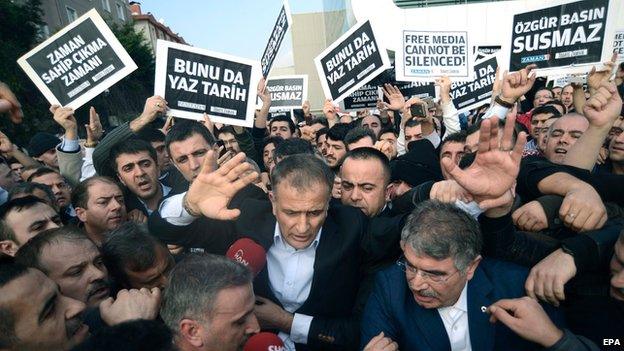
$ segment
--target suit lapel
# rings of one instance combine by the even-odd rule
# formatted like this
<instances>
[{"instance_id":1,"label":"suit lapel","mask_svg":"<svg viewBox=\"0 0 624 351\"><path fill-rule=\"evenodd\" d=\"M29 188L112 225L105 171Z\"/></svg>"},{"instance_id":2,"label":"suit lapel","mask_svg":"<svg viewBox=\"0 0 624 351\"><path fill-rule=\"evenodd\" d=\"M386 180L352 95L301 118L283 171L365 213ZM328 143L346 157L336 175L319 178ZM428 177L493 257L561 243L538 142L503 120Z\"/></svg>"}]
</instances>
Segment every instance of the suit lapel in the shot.
<instances>
[{"instance_id":1,"label":"suit lapel","mask_svg":"<svg viewBox=\"0 0 624 351\"><path fill-rule=\"evenodd\" d=\"M482 307L488 308L494 301L490 297L493 287L490 281L480 267L477 267L474 277L468 283L467 299L468 303L468 311L469 329L471 345L473 350L483 350L485 351L492 350L494 346L495 328L489 321L489 314L483 311Z\"/></svg>"},{"instance_id":2,"label":"suit lapel","mask_svg":"<svg viewBox=\"0 0 624 351\"><path fill-rule=\"evenodd\" d=\"M405 302L407 317L413 322L406 325L416 325L420 332L424 337L431 350L436 351L448 351L451 347L446 330L437 309L426 309L419 306L414 299L413 295L406 282L405 282L407 291L405 295L406 301ZM409 336L413 331L405 331L407 341L413 338Z\"/></svg>"}]
</instances>

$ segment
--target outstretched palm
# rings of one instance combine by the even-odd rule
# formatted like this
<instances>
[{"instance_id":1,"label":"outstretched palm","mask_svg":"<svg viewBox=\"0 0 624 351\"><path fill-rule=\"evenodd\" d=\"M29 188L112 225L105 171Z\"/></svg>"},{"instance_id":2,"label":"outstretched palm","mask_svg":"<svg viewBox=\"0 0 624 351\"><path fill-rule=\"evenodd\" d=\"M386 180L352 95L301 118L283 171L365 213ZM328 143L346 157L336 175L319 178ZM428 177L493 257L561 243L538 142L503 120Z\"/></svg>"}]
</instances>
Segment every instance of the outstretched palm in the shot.
<instances>
[{"instance_id":1,"label":"outstretched palm","mask_svg":"<svg viewBox=\"0 0 624 351\"><path fill-rule=\"evenodd\" d=\"M398 87L394 86L390 84L384 84L383 92L385 97L388 99L389 103L387 104L387 108L397 111L403 109L405 105L405 101L404 97Z\"/></svg>"},{"instance_id":2,"label":"outstretched palm","mask_svg":"<svg viewBox=\"0 0 624 351\"><path fill-rule=\"evenodd\" d=\"M240 211L236 209L228 209L227 206L236 193L244 187L252 182L259 175L255 172L249 173L252 168L250 164L245 162L245 153L239 153L216 170L212 166L216 161L217 154L214 150L210 150L205 157L202 169L197 177L192 183L186 195L187 206L194 212L200 213L209 218L224 220L232 220L238 217Z\"/></svg>"},{"instance_id":3,"label":"outstretched palm","mask_svg":"<svg viewBox=\"0 0 624 351\"><path fill-rule=\"evenodd\" d=\"M479 146L476 157L471 166L466 169L462 170L447 158L442 160L442 164L452 178L475 197L484 198L497 198L501 196L513 186L519 171L519 166L527 134L520 133L514 147L513 142L513 130L515 118L507 118L502 138L499 144L499 138L498 117L483 121L480 128Z\"/></svg>"}]
</instances>

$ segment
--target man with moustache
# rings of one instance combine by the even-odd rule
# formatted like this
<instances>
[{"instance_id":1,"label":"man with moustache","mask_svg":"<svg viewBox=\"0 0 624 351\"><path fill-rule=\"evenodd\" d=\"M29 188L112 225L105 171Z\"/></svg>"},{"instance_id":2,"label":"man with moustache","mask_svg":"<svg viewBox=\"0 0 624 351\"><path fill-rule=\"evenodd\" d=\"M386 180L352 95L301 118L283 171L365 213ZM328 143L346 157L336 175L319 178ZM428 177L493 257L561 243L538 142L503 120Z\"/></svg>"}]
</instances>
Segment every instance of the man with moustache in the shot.
<instances>
[{"instance_id":1,"label":"man with moustache","mask_svg":"<svg viewBox=\"0 0 624 351\"><path fill-rule=\"evenodd\" d=\"M362 346L380 332L398 343L400 349L419 350L486 350L490 349L521 350L533 349L535 345L518 337L507 326L490 324L486 308L500 299L524 296L524 280L528 273L525 268L500 261L488 260L481 257L482 240L478 223L470 215L453 205L432 201L426 201L416 206L403 229L401 240L401 246L404 256L393 266L383 271L378 275L374 291L370 297L362 318Z\"/></svg>"}]
</instances>

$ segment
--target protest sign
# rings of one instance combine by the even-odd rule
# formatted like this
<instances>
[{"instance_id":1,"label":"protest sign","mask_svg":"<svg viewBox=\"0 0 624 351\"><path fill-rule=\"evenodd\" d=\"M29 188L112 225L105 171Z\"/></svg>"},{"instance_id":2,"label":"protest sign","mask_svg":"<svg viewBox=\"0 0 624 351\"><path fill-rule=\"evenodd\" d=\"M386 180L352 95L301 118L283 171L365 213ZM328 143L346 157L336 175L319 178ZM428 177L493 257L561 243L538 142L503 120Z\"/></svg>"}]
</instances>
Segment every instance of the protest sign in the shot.
<instances>
[{"instance_id":1,"label":"protest sign","mask_svg":"<svg viewBox=\"0 0 624 351\"><path fill-rule=\"evenodd\" d=\"M496 70L498 66L497 60L495 55L490 55L476 63L474 67L474 80L470 82L453 82L451 86L450 95L453 102L457 110L461 113L488 103L491 99L493 85L496 77Z\"/></svg>"},{"instance_id":2,"label":"protest sign","mask_svg":"<svg viewBox=\"0 0 624 351\"><path fill-rule=\"evenodd\" d=\"M624 29L615 32L614 38L613 51L613 52L618 54L618 61L620 61L624 60Z\"/></svg>"},{"instance_id":3,"label":"protest sign","mask_svg":"<svg viewBox=\"0 0 624 351\"><path fill-rule=\"evenodd\" d=\"M396 82L395 86L396 85L399 89L403 95L406 100L412 97L425 98L429 97L434 99L436 95L435 90L435 84L427 82Z\"/></svg>"},{"instance_id":4,"label":"protest sign","mask_svg":"<svg viewBox=\"0 0 624 351\"><path fill-rule=\"evenodd\" d=\"M464 81L471 80L473 59L473 50L469 43L468 32L464 31L424 31L404 30L402 33L401 50L396 52L396 81L432 81L439 76L447 76L456 81Z\"/></svg>"},{"instance_id":5,"label":"protest sign","mask_svg":"<svg viewBox=\"0 0 624 351\"><path fill-rule=\"evenodd\" d=\"M474 47L475 51L475 56L474 61L479 61L488 56L495 54L501 50L501 46L483 46L479 45Z\"/></svg>"},{"instance_id":6,"label":"protest sign","mask_svg":"<svg viewBox=\"0 0 624 351\"><path fill-rule=\"evenodd\" d=\"M345 110L354 110L366 108L377 108L377 102L380 98L379 90L380 88L375 85L365 84L357 90L348 96L344 98L343 102Z\"/></svg>"},{"instance_id":7,"label":"protest sign","mask_svg":"<svg viewBox=\"0 0 624 351\"><path fill-rule=\"evenodd\" d=\"M580 71L570 66L599 64L603 58L611 54L605 52L605 36L608 16L609 0L587 0L560 5L514 15L513 21L509 67L509 71L517 71L530 64L537 64L539 75L571 73Z\"/></svg>"},{"instance_id":8,"label":"protest sign","mask_svg":"<svg viewBox=\"0 0 624 351\"><path fill-rule=\"evenodd\" d=\"M306 75L291 75L289 76L279 76L271 78L267 81L266 89L270 93L272 102L269 110L300 109L307 98L308 76Z\"/></svg>"},{"instance_id":9,"label":"protest sign","mask_svg":"<svg viewBox=\"0 0 624 351\"><path fill-rule=\"evenodd\" d=\"M353 27L339 38L318 56L315 59L316 68L326 97L334 100L334 102L339 102L359 88L373 79L380 73L390 66L386 50L376 40L370 22L368 20Z\"/></svg>"},{"instance_id":10,"label":"protest sign","mask_svg":"<svg viewBox=\"0 0 624 351\"><path fill-rule=\"evenodd\" d=\"M50 103L76 109L83 105L108 88L135 70L137 66L94 8L18 59L18 63Z\"/></svg>"},{"instance_id":11,"label":"protest sign","mask_svg":"<svg viewBox=\"0 0 624 351\"><path fill-rule=\"evenodd\" d=\"M163 97L168 103L171 115L178 117L201 120L203 113L207 113L213 122L250 127L253 123L257 93L256 89L260 76L260 65L257 61L253 61L189 46L161 40L157 41L155 94Z\"/></svg>"},{"instance_id":12,"label":"protest sign","mask_svg":"<svg viewBox=\"0 0 624 351\"><path fill-rule=\"evenodd\" d=\"M287 1L285 0L276 21L261 59L262 75L264 78L268 77L274 61L277 56L279 49L288 29L289 29L292 23L292 20L289 6Z\"/></svg>"}]
</instances>

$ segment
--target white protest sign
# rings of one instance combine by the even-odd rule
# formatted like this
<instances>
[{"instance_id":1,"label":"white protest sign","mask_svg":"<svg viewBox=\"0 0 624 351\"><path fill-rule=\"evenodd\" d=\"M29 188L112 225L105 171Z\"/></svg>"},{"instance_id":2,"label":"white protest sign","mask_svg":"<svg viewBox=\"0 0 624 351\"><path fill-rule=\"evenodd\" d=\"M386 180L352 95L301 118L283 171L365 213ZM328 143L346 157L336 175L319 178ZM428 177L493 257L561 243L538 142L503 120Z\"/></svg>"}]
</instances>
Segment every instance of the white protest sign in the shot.
<instances>
[{"instance_id":1,"label":"white protest sign","mask_svg":"<svg viewBox=\"0 0 624 351\"><path fill-rule=\"evenodd\" d=\"M326 97L337 103L373 79L384 70L390 67L389 59L385 48L376 41L375 36L369 20L357 24L339 38L331 45L315 58L315 63L322 87Z\"/></svg>"},{"instance_id":2,"label":"white protest sign","mask_svg":"<svg viewBox=\"0 0 624 351\"><path fill-rule=\"evenodd\" d=\"M621 30L616 31L614 36L613 51L613 52L618 54L618 59L617 57L618 62L624 61L624 29L619 29Z\"/></svg>"},{"instance_id":3,"label":"white protest sign","mask_svg":"<svg viewBox=\"0 0 624 351\"><path fill-rule=\"evenodd\" d=\"M105 90L125 77L138 67L94 8L18 59L18 63L50 103L76 109L83 105Z\"/></svg>"},{"instance_id":4,"label":"white protest sign","mask_svg":"<svg viewBox=\"0 0 624 351\"><path fill-rule=\"evenodd\" d=\"M472 45L469 41L469 33L465 31L430 31L402 30L402 45L401 50L397 50L395 63L397 81L433 81L440 76L447 76L455 81L467 81L472 80L473 50Z\"/></svg>"},{"instance_id":5,"label":"white protest sign","mask_svg":"<svg viewBox=\"0 0 624 351\"><path fill-rule=\"evenodd\" d=\"M158 39L157 46L155 90L155 95L159 95L167 100L170 112L173 116L191 119L201 120L204 112L208 114L213 122L240 126L251 127L253 122L257 92L256 88L261 76L260 66L259 62Z\"/></svg>"}]
</instances>

